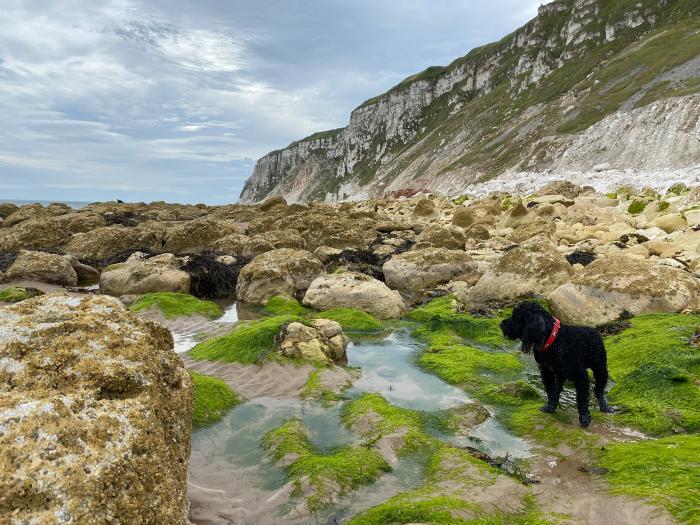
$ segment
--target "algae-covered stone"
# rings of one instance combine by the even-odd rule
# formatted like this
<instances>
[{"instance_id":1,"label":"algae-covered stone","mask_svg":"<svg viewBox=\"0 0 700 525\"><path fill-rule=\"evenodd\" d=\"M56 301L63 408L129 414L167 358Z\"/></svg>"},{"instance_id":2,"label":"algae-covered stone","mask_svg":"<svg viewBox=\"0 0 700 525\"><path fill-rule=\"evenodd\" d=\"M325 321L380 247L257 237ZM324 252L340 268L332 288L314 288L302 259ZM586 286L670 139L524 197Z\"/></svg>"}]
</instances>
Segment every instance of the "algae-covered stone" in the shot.
<instances>
[{"instance_id":1,"label":"algae-covered stone","mask_svg":"<svg viewBox=\"0 0 700 525\"><path fill-rule=\"evenodd\" d=\"M315 319L307 325L300 322L292 322L284 327L279 337L280 341L279 347L280 353L286 357L299 358L320 362L347 363L346 350L349 340L343 333L339 323L325 319Z\"/></svg>"},{"instance_id":2,"label":"algae-covered stone","mask_svg":"<svg viewBox=\"0 0 700 525\"><path fill-rule=\"evenodd\" d=\"M104 296L74 297L63 295L44 295L0 309L0 424L0 522L11 516L13 523L44 523L61 524L148 523L189 524L186 491L187 464L189 459L193 397L190 377L172 348L172 337L164 327L136 319L118 300Z\"/></svg>"},{"instance_id":3,"label":"algae-covered stone","mask_svg":"<svg viewBox=\"0 0 700 525\"><path fill-rule=\"evenodd\" d=\"M225 220L219 220L208 217L203 217L193 220L184 222L176 225L168 229L165 236L162 251L165 251L177 254L192 253L210 249L211 243L227 235L238 233L243 233L242 227L235 223Z\"/></svg>"},{"instance_id":4,"label":"algae-covered stone","mask_svg":"<svg viewBox=\"0 0 700 525\"><path fill-rule=\"evenodd\" d=\"M275 250L259 255L241 270L237 285L237 296L239 300L255 304L265 304L269 298L278 295L284 295L299 297L305 292L313 280L318 276L325 273L325 267L313 254L302 250L285 249Z\"/></svg>"},{"instance_id":5,"label":"algae-covered stone","mask_svg":"<svg viewBox=\"0 0 700 525\"><path fill-rule=\"evenodd\" d=\"M563 285L552 292L548 299L553 309L564 321L587 325L599 325L616 319L625 312L635 314L657 312L678 312L686 309L697 310L700 306L700 281L685 271L667 266L656 264L650 261L633 259L629 257L610 256L592 262L573 278L571 282Z\"/></svg>"},{"instance_id":6,"label":"algae-covered stone","mask_svg":"<svg viewBox=\"0 0 700 525\"><path fill-rule=\"evenodd\" d=\"M100 289L102 293L113 295L142 294L156 292L165 292L188 293L190 286L190 275L180 269L183 262L172 254L163 254L149 258L139 257L138 253L131 256L125 263L121 263L105 268L102 272L100 278Z\"/></svg>"},{"instance_id":7,"label":"algae-covered stone","mask_svg":"<svg viewBox=\"0 0 700 525\"><path fill-rule=\"evenodd\" d=\"M380 281L364 274L353 272L344 272L321 276L315 279L309 287L303 301L307 305L319 310L324 310L339 307L353 308L367 312L381 319L397 318L405 315L406 309L399 293L391 289Z\"/></svg>"}]
</instances>

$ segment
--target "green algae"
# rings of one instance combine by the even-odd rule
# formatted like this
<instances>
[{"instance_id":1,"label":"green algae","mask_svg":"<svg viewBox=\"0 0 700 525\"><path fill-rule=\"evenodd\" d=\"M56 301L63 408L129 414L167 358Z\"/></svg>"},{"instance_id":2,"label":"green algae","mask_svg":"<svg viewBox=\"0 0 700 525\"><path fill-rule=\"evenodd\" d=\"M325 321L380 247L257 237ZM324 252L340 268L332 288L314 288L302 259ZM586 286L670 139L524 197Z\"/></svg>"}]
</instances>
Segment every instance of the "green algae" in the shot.
<instances>
[{"instance_id":1,"label":"green algae","mask_svg":"<svg viewBox=\"0 0 700 525\"><path fill-rule=\"evenodd\" d=\"M502 474L495 468L465 451L446 445L441 445L430 458L426 467L427 482L418 489L398 495L356 516L347 525L374 525L416 523L428 523L456 525L552 525L558 522L547 516L541 511L534 496L528 490L521 498L521 509L514 512L501 511L498 507L487 508L477 500L482 489L494 485ZM476 496L474 500L468 499L472 495Z\"/></svg>"},{"instance_id":2,"label":"green algae","mask_svg":"<svg viewBox=\"0 0 700 525\"><path fill-rule=\"evenodd\" d=\"M0 290L0 302L10 302L12 303L22 301L42 294L42 292L34 288L18 287L11 287Z\"/></svg>"},{"instance_id":3,"label":"green algae","mask_svg":"<svg viewBox=\"0 0 700 525\"><path fill-rule=\"evenodd\" d=\"M292 418L277 428L266 433L261 440L261 445L270 457L277 461L287 459L288 463L284 467L288 477L294 487L294 495L305 497L309 510L314 512L334 502L339 496L366 484L376 481L383 473L391 470L389 464L376 451L361 445L350 445L327 454L322 454L315 450L309 438L309 432L299 418Z\"/></svg>"},{"instance_id":4,"label":"green algae","mask_svg":"<svg viewBox=\"0 0 700 525\"><path fill-rule=\"evenodd\" d=\"M427 434L433 430L450 431L450 414L435 414L393 406L382 395L367 393L343 406L342 419L345 425L361 434L365 438L373 442L384 436L398 432L405 432L402 445L396 451L399 456L404 456L435 444L433 439Z\"/></svg>"},{"instance_id":5,"label":"green algae","mask_svg":"<svg viewBox=\"0 0 700 525\"><path fill-rule=\"evenodd\" d=\"M262 362L275 347L275 339L284 325L293 321L300 321L301 318L294 316L276 316L259 320L239 322L228 334L206 340L196 345L188 354L192 359L236 362L244 364L253 364Z\"/></svg>"},{"instance_id":6,"label":"green algae","mask_svg":"<svg viewBox=\"0 0 700 525\"><path fill-rule=\"evenodd\" d=\"M223 310L214 302L199 299L189 294L166 292L158 292L156 293L149 293L142 295L131 304L130 309L134 313L145 311L156 308L162 312L165 317L169 319L182 316L200 315L212 319L223 316Z\"/></svg>"},{"instance_id":7,"label":"green algae","mask_svg":"<svg viewBox=\"0 0 700 525\"><path fill-rule=\"evenodd\" d=\"M359 332L370 331L381 331L387 327L384 323L370 314L361 310L344 307L339 307L319 312L301 305L296 299L286 296L274 296L268 302L264 309L265 313L277 316L282 315L292 315L309 318L320 318L332 320L338 322L344 331L355 331Z\"/></svg>"},{"instance_id":8,"label":"green algae","mask_svg":"<svg viewBox=\"0 0 700 525\"><path fill-rule=\"evenodd\" d=\"M700 431L700 391L697 386L700 382L700 350L690 342L696 326L700 323L700 316L677 314L648 314L631 319L631 327L619 334L606 338L609 372L614 383L608 398L613 404L620 405L623 412L615 417L617 423L631 426L649 434L662 435L677 430L692 432Z\"/></svg>"},{"instance_id":9,"label":"green algae","mask_svg":"<svg viewBox=\"0 0 700 525\"><path fill-rule=\"evenodd\" d=\"M641 213L647 207L647 202L640 200L633 200L628 207L627 212L634 215Z\"/></svg>"},{"instance_id":10,"label":"green algae","mask_svg":"<svg viewBox=\"0 0 700 525\"><path fill-rule=\"evenodd\" d=\"M191 372L191 376L194 384L194 400L193 427L199 427L211 424L220 420L227 411L239 404L242 400L225 382L217 378L208 376L195 372Z\"/></svg>"},{"instance_id":11,"label":"green algae","mask_svg":"<svg viewBox=\"0 0 700 525\"><path fill-rule=\"evenodd\" d=\"M517 378L522 369L522 364L516 355L505 353L488 352L464 345L455 345L432 352L430 349L419 357L418 361L421 367L433 373L447 382L471 392L495 382L501 382Z\"/></svg>"},{"instance_id":12,"label":"green algae","mask_svg":"<svg viewBox=\"0 0 700 525\"><path fill-rule=\"evenodd\" d=\"M376 481L383 473L392 470L384 458L375 451L361 446L347 446L331 454L309 454L302 457L290 465L288 472L296 487L297 494L301 495L303 491L302 484L308 484L312 491L311 495L306 498L307 505L312 512L332 503L337 495L342 495L359 487Z\"/></svg>"},{"instance_id":13,"label":"green algae","mask_svg":"<svg viewBox=\"0 0 700 525\"><path fill-rule=\"evenodd\" d=\"M344 331L353 332L376 332L384 330L387 326L382 322L370 314L363 311L351 308L341 307L331 309L323 311L314 315L315 317L332 320L338 322Z\"/></svg>"},{"instance_id":14,"label":"green algae","mask_svg":"<svg viewBox=\"0 0 700 525\"><path fill-rule=\"evenodd\" d=\"M261 441L261 445L266 451L268 455L276 461L282 460L283 458L292 456L296 458L307 455L312 453L313 449L307 430L300 419L295 417L287 421L279 427L275 428L263 435Z\"/></svg>"},{"instance_id":15,"label":"green algae","mask_svg":"<svg viewBox=\"0 0 700 525\"><path fill-rule=\"evenodd\" d=\"M606 477L614 492L646 499L654 504L664 506L682 523L700 523L700 435L680 435L653 440L629 443L615 443L606 445L600 453L600 465L608 469L609 473Z\"/></svg>"},{"instance_id":16,"label":"green algae","mask_svg":"<svg viewBox=\"0 0 700 525\"><path fill-rule=\"evenodd\" d=\"M291 297L280 295L270 298L264 308L265 313L276 316L285 315L292 315L301 316L309 314L312 310L303 306L295 299Z\"/></svg>"},{"instance_id":17,"label":"green algae","mask_svg":"<svg viewBox=\"0 0 700 525\"><path fill-rule=\"evenodd\" d=\"M321 370L313 370L310 374L308 379L300 393L300 398L303 400L319 400L323 406L329 406L343 398L342 395L334 391L323 386L320 379Z\"/></svg>"}]
</instances>

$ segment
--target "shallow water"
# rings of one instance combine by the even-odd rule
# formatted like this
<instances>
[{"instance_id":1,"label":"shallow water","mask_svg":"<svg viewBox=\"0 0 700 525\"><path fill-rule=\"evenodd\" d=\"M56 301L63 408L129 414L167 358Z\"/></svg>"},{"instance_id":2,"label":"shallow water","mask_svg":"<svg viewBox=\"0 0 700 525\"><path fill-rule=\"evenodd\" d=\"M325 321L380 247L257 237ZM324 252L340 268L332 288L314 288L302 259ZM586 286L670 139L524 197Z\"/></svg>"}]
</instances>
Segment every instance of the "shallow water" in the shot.
<instances>
[{"instance_id":1,"label":"shallow water","mask_svg":"<svg viewBox=\"0 0 700 525\"><path fill-rule=\"evenodd\" d=\"M194 431L188 481L193 520L199 524L315 524L338 523L395 495L419 486L423 481L424 458L417 456L401 459L392 465L392 472L383 476L375 483L346 496L332 508L311 518L288 518L297 501L290 497L283 470L268 462L259 443L261 436L291 417L300 417L310 430L311 439L318 450L325 452L359 440L341 422L342 403L326 408L317 403L302 403L297 399L255 398L231 410L218 424ZM465 393L417 367L415 360L422 344L414 339L408 330L398 330L382 338L358 338L348 346L348 365L360 369L360 376L346 393L349 398L366 392L379 393L396 406L432 412L452 408L472 401ZM470 436L437 436L458 446L475 446L494 456L527 457L530 451L524 441L511 435L492 417L472 431ZM229 304L221 321L228 322L239 318L240 310ZM194 341L193 334L173 334L181 341L179 349Z\"/></svg>"}]
</instances>

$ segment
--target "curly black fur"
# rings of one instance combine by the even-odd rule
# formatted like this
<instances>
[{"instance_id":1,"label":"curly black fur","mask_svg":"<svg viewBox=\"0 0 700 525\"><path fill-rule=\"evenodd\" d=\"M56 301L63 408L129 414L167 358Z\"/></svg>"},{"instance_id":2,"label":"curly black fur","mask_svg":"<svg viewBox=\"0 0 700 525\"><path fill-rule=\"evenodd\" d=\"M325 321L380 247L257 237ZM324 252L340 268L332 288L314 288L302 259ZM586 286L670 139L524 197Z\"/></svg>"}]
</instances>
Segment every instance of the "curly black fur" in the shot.
<instances>
[{"instance_id":1,"label":"curly black fur","mask_svg":"<svg viewBox=\"0 0 700 525\"><path fill-rule=\"evenodd\" d=\"M503 320L500 324L503 334L510 339L520 339L522 343L521 350L524 352L533 351L547 395L547 402L540 410L550 414L556 410L565 380L572 380L575 385L579 420L582 427L587 427L590 423L589 399L590 391L588 369L592 369L595 380L594 393L602 412L613 412L605 398L605 389L608 377L606 352L601 335L593 328L562 324L557 337L546 351L542 350L554 326L554 317L538 304L533 302L522 302L514 309L510 318Z\"/></svg>"},{"instance_id":2,"label":"curly black fur","mask_svg":"<svg viewBox=\"0 0 700 525\"><path fill-rule=\"evenodd\" d=\"M190 274L190 294L200 298L221 298L234 296L238 277L243 266L250 262L251 258L238 256L235 263L228 265L217 260L217 254L213 253L192 254L182 270Z\"/></svg>"}]
</instances>

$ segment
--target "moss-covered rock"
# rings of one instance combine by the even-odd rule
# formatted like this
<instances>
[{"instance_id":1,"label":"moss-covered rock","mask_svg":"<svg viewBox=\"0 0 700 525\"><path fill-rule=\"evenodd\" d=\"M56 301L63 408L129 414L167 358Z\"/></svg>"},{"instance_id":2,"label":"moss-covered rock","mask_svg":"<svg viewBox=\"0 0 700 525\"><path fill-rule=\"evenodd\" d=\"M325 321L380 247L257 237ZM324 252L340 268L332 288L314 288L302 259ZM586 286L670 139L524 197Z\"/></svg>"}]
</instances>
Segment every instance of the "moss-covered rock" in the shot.
<instances>
[{"instance_id":1,"label":"moss-covered rock","mask_svg":"<svg viewBox=\"0 0 700 525\"><path fill-rule=\"evenodd\" d=\"M269 456L285 469L294 494L302 498L303 502L296 510L297 514L304 515L314 512L337 501L342 495L359 487L373 482L390 469L389 464L374 450L362 446L350 445L328 454L319 453L313 446L309 438L309 432L300 419L293 418L262 436L261 444Z\"/></svg>"},{"instance_id":2,"label":"moss-covered rock","mask_svg":"<svg viewBox=\"0 0 700 525\"><path fill-rule=\"evenodd\" d=\"M615 417L618 423L632 426L645 432L658 435L680 430L696 432L700 431L700 391L697 386L700 382L700 367L699 350L690 341L700 320L699 315L665 314L650 314L632 319L630 328L619 334L606 339L609 372L614 382L609 398L612 403L621 405L623 413Z\"/></svg>"},{"instance_id":3,"label":"moss-covered rock","mask_svg":"<svg viewBox=\"0 0 700 525\"><path fill-rule=\"evenodd\" d=\"M313 447L309 437L309 432L302 422L300 418L292 418L280 426L264 434L261 440L261 445L266 451L267 455L275 461L280 466L287 466L302 457L312 453Z\"/></svg>"},{"instance_id":4,"label":"moss-covered rock","mask_svg":"<svg viewBox=\"0 0 700 525\"><path fill-rule=\"evenodd\" d=\"M700 466L698 462L700 455L700 435L681 435L655 440L627 443L615 443L607 445L600 453L600 465L609 470L609 474L605 478L617 493L644 498L655 504L664 506L682 523L700 523Z\"/></svg>"},{"instance_id":5,"label":"moss-covered rock","mask_svg":"<svg viewBox=\"0 0 700 525\"><path fill-rule=\"evenodd\" d=\"M301 305L295 298L281 295L277 295L270 298L264 308L264 311L269 314L277 316L282 315L289 315L302 316L310 313L312 310Z\"/></svg>"},{"instance_id":6,"label":"moss-covered rock","mask_svg":"<svg viewBox=\"0 0 700 525\"><path fill-rule=\"evenodd\" d=\"M187 354L194 359L201 360L215 360L248 364L259 363L275 351L275 340L284 325L290 322L301 320L294 316L276 316L260 320L239 322L228 334L210 339L198 344Z\"/></svg>"},{"instance_id":7,"label":"moss-covered rock","mask_svg":"<svg viewBox=\"0 0 700 525\"><path fill-rule=\"evenodd\" d=\"M0 291L0 301L13 303L41 295L44 293L35 288L27 287L8 287Z\"/></svg>"},{"instance_id":8,"label":"moss-covered rock","mask_svg":"<svg viewBox=\"0 0 700 525\"><path fill-rule=\"evenodd\" d=\"M194 396L195 402L193 416L193 426L198 427L208 425L218 421L224 416L227 411L239 404L242 400L223 380L205 375L195 372L190 372L194 386Z\"/></svg>"},{"instance_id":9,"label":"moss-covered rock","mask_svg":"<svg viewBox=\"0 0 700 525\"><path fill-rule=\"evenodd\" d=\"M355 332L375 332L380 331L386 328L386 324L370 314L360 310L349 308L338 307L318 313L316 317L332 320L338 322L344 331Z\"/></svg>"},{"instance_id":10,"label":"moss-covered rock","mask_svg":"<svg viewBox=\"0 0 700 525\"><path fill-rule=\"evenodd\" d=\"M220 317L224 314L220 306L213 302L199 299L191 295L171 292L155 292L142 295L133 302L130 306L131 311L136 313L153 309L157 309L168 319L184 316L198 315L212 319Z\"/></svg>"}]
</instances>

